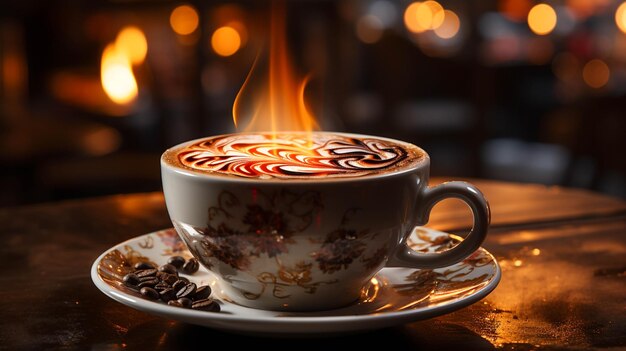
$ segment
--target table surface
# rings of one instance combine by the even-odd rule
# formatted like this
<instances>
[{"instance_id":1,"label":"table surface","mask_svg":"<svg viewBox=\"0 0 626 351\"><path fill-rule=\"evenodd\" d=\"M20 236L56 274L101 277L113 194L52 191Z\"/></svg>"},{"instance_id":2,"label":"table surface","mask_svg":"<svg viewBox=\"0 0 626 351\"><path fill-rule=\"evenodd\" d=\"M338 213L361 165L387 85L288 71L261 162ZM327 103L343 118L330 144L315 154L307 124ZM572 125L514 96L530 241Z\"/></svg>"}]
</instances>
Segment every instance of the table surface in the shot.
<instances>
[{"instance_id":1,"label":"table surface","mask_svg":"<svg viewBox=\"0 0 626 351\"><path fill-rule=\"evenodd\" d=\"M91 264L105 250L126 239L170 226L162 195L158 193L123 195L0 210L0 261L3 271L0 280L0 349L85 349L104 350L127 349L189 349L198 342L218 344L224 340L234 347L267 345L273 349L303 349L372 347L373 342L382 341L400 349L476 350L494 349L527 350L539 348L554 350L576 350L626 347L626 202L581 190L476 180L470 180L484 192L492 207L492 227L484 246L497 257L503 271L502 281L492 294L470 307L436 318L372 332L337 337L286 341L234 335L206 328L160 318L129 308L106 297L92 284L89 274ZM429 227L459 233L467 232L471 218L467 209L456 200L447 200L435 207Z\"/></svg>"}]
</instances>

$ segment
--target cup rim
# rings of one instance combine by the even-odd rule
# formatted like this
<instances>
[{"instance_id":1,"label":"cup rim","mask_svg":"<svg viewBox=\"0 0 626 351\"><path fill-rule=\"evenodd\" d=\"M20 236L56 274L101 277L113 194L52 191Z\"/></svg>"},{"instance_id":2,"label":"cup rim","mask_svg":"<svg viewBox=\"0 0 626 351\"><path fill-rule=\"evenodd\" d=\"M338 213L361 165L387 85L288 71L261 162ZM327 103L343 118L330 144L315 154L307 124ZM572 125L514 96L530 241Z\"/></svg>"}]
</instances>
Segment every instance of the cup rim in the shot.
<instances>
[{"instance_id":1,"label":"cup rim","mask_svg":"<svg viewBox=\"0 0 626 351\"><path fill-rule=\"evenodd\" d=\"M291 184L337 183L365 181L384 179L402 176L408 173L412 173L429 165L430 163L430 157L427 152L418 146L408 142L396 139L386 137L364 134L327 131L314 131L311 133L322 133L335 134L348 137L367 138L367 137L381 140L403 145L408 145L417 149L423 154L422 158L416 161L410 166L405 167L397 171L386 172L381 174L370 174L354 177L339 177L317 178L298 179L294 178L279 178L273 177L268 179L239 177L231 176L215 172L213 173L198 171L171 164L164 160L164 156L173 149L181 148L205 139L247 133L231 133L219 134L199 138L183 142L170 147L163 152L160 158L160 163L162 170L167 169L179 174L199 179L212 180L216 180L235 183ZM281 133L305 133L303 132L297 132L281 131ZM265 132L253 132L256 133L267 133Z\"/></svg>"}]
</instances>

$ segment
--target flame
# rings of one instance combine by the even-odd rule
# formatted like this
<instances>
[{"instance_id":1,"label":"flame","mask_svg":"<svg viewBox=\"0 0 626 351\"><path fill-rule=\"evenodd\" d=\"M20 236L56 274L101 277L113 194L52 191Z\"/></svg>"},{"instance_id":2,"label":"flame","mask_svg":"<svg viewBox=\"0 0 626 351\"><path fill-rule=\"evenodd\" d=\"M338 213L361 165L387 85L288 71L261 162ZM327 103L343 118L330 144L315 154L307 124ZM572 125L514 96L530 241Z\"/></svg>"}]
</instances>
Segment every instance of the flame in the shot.
<instances>
[{"instance_id":1,"label":"flame","mask_svg":"<svg viewBox=\"0 0 626 351\"><path fill-rule=\"evenodd\" d=\"M110 44L103 50L101 65L101 80L104 90L111 100L118 104L127 104L135 100L138 94L138 87L132 69L131 62L127 54L121 50L114 44Z\"/></svg>"},{"instance_id":2,"label":"flame","mask_svg":"<svg viewBox=\"0 0 626 351\"><path fill-rule=\"evenodd\" d=\"M143 63L146 57L148 47L146 38L143 32L139 28L132 26L126 26L117 35L115 43L116 48L124 52L132 63L132 64L137 65Z\"/></svg>"},{"instance_id":3,"label":"flame","mask_svg":"<svg viewBox=\"0 0 626 351\"><path fill-rule=\"evenodd\" d=\"M300 131L311 132L319 128L315 118L308 110L304 98L306 87L310 77L308 76L301 79L297 79L289 57L285 34L286 26L286 10L283 2L273 4L272 8L267 68L262 65L258 56L248 75L233 104L233 118L235 125L239 130L241 125L246 124L242 131L251 132L269 131L274 135L280 131ZM254 86L253 82L262 68L266 68L267 76L262 78L262 87Z\"/></svg>"}]
</instances>

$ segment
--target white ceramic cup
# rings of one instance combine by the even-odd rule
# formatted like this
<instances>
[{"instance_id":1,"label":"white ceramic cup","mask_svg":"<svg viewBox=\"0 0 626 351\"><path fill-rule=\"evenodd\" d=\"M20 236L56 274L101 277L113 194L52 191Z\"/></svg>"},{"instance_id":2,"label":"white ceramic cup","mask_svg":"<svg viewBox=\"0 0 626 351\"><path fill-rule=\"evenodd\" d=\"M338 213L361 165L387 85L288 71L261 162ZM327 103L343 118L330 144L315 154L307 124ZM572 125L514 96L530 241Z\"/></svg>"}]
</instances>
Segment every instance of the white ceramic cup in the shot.
<instances>
[{"instance_id":1,"label":"white ceramic cup","mask_svg":"<svg viewBox=\"0 0 626 351\"><path fill-rule=\"evenodd\" d=\"M430 160L426 152L420 161L397 171L347 178L307 179L300 180L252 179L191 171L161 158L163 190L169 215L178 233L201 264L220 278L220 285L229 299L236 303L253 308L298 311L331 309L352 303L358 299L362 288L382 267L438 268L460 262L478 249L486 236L490 218L489 205L477 187L464 182L450 182L428 188ZM474 220L473 228L465 240L449 250L434 254L417 253L406 245L407 238L415 226L426 224L432 207L444 198L459 198L470 206ZM402 145L413 146L397 140L373 137ZM363 135L335 133L349 137L368 138ZM175 146L180 148L197 140Z\"/></svg>"}]
</instances>

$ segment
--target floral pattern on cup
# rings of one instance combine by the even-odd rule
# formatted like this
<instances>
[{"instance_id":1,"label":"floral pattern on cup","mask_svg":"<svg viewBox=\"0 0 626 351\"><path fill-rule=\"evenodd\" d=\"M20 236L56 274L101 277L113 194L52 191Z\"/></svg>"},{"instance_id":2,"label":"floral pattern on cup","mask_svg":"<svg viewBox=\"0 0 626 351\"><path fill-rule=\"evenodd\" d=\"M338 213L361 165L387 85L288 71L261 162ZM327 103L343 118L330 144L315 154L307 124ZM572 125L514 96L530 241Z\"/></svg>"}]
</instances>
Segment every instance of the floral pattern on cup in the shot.
<instances>
[{"instance_id":1,"label":"floral pattern on cup","mask_svg":"<svg viewBox=\"0 0 626 351\"><path fill-rule=\"evenodd\" d=\"M314 217L322 208L320 194L316 192L306 192L299 195L286 190L282 190L269 194L265 194L253 188L252 196L253 203L243 205L239 198L229 191L222 191L218 197L217 206L208 208L208 223L206 227L198 229L206 238L201 242L208 257L213 257L235 269L245 271L249 266L253 258L264 254L272 258L289 251L288 245L295 243L293 236L309 227ZM241 223L245 224L247 228L234 228L229 220L235 216L235 210L245 205L245 211L241 219Z\"/></svg>"},{"instance_id":2,"label":"floral pattern on cup","mask_svg":"<svg viewBox=\"0 0 626 351\"><path fill-rule=\"evenodd\" d=\"M215 206L211 206L208 210L207 226L193 229L201 236L193 242L199 253L198 259L210 270L218 261L238 272L252 273L260 285L259 292L242 291L243 296L249 299L255 299L271 289L273 297L282 298L291 296L284 289L289 286L303 288L306 293L314 294L320 284L333 284L337 282L332 275L357 263L370 270L381 267L388 254L388 246L377 248L366 256L367 245L366 241L374 237L368 229L358 229L354 227L359 209L353 208L346 210L336 228L320 239L301 234L312 225L323 208L320 193L312 191L297 193L282 189L266 194L253 188L250 203L245 203L236 195L228 191L222 191L218 196ZM300 248L310 246L310 253L296 264L284 265L279 258L297 244ZM260 259L274 258L276 263L273 267L254 272L251 271L252 261ZM327 279L312 273L315 270L330 278ZM313 276L318 276L319 281L313 281Z\"/></svg>"},{"instance_id":3,"label":"floral pattern on cup","mask_svg":"<svg viewBox=\"0 0 626 351\"><path fill-rule=\"evenodd\" d=\"M324 284L331 284L336 283L336 280L313 282L311 275L313 264L302 261L291 267L282 265L278 262L278 275L268 272L264 272L257 275L257 279L263 288L258 293L244 292L244 297L252 300L260 298L266 292L268 288L271 288L272 296L281 299L290 297L291 295L285 291L285 287L296 286L303 288L306 293L313 294L316 292L318 286Z\"/></svg>"}]
</instances>

